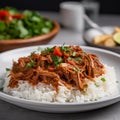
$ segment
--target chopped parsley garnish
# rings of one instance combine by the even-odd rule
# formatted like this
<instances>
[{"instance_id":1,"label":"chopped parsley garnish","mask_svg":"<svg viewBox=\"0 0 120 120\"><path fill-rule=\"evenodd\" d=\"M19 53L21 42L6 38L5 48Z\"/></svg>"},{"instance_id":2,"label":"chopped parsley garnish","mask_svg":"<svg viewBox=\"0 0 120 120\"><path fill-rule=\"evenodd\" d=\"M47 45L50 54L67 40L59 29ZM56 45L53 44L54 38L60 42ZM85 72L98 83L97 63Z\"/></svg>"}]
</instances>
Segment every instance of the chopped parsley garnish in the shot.
<instances>
[{"instance_id":1,"label":"chopped parsley garnish","mask_svg":"<svg viewBox=\"0 0 120 120\"><path fill-rule=\"evenodd\" d=\"M11 69L10 68L6 68L6 71L10 71Z\"/></svg>"},{"instance_id":2,"label":"chopped parsley garnish","mask_svg":"<svg viewBox=\"0 0 120 120\"><path fill-rule=\"evenodd\" d=\"M30 58L31 57L33 56L33 53L34 55L36 51L35 51L31 52Z\"/></svg>"},{"instance_id":3,"label":"chopped parsley garnish","mask_svg":"<svg viewBox=\"0 0 120 120\"><path fill-rule=\"evenodd\" d=\"M96 101L99 99L94 99Z\"/></svg>"},{"instance_id":4,"label":"chopped parsley garnish","mask_svg":"<svg viewBox=\"0 0 120 120\"><path fill-rule=\"evenodd\" d=\"M82 61L82 58L81 57L77 57L73 59L77 61Z\"/></svg>"},{"instance_id":5,"label":"chopped parsley garnish","mask_svg":"<svg viewBox=\"0 0 120 120\"><path fill-rule=\"evenodd\" d=\"M100 87L99 86L95 81L94 84L96 87Z\"/></svg>"},{"instance_id":6,"label":"chopped parsley garnish","mask_svg":"<svg viewBox=\"0 0 120 120\"><path fill-rule=\"evenodd\" d=\"M31 68L35 66L35 63L32 59L32 58L36 51L32 51L34 52L31 52L30 58L30 62L26 64L25 68L26 67L27 68Z\"/></svg>"},{"instance_id":7,"label":"chopped parsley garnish","mask_svg":"<svg viewBox=\"0 0 120 120\"><path fill-rule=\"evenodd\" d=\"M101 81L105 82L107 80L105 78L101 78Z\"/></svg>"},{"instance_id":8,"label":"chopped parsley garnish","mask_svg":"<svg viewBox=\"0 0 120 120\"><path fill-rule=\"evenodd\" d=\"M30 58L30 63L28 63L26 64L26 68L31 68L35 66L35 62L31 59Z\"/></svg>"},{"instance_id":9,"label":"chopped parsley garnish","mask_svg":"<svg viewBox=\"0 0 120 120\"><path fill-rule=\"evenodd\" d=\"M57 66L64 61L63 60L61 57L53 55L51 55L51 57L53 61L53 63Z\"/></svg>"},{"instance_id":10,"label":"chopped parsley garnish","mask_svg":"<svg viewBox=\"0 0 120 120\"><path fill-rule=\"evenodd\" d=\"M65 51L66 53L71 54L72 52L72 51L69 47L65 46L62 46L60 47L61 51Z\"/></svg>"},{"instance_id":11,"label":"chopped parsley garnish","mask_svg":"<svg viewBox=\"0 0 120 120\"><path fill-rule=\"evenodd\" d=\"M72 60L72 58L70 57L66 58L69 60Z\"/></svg>"},{"instance_id":12,"label":"chopped parsley garnish","mask_svg":"<svg viewBox=\"0 0 120 120\"><path fill-rule=\"evenodd\" d=\"M68 57L68 60L73 60L78 61L82 61L82 58L81 57L71 58L73 57Z\"/></svg>"},{"instance_id":13,"label":"chopped parsley garnish","mask_svg":"<svg viewBox=\"0 0 120 120\"><path fill-rule=\"evenodd\" d=\"M50 48L49 47L47 48L41 52L47 54L54 51L54 47Z\"/></svg>"}]
</instances>

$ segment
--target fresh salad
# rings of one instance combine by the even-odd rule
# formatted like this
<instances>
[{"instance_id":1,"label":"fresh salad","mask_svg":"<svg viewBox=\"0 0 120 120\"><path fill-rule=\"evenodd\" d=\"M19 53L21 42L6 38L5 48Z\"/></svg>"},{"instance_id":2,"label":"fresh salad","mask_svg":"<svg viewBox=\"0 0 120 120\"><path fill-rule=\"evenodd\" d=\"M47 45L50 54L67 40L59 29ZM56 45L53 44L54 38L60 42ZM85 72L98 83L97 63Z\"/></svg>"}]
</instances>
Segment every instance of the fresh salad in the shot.
<instances>
[{"instance_id":1,"label":"fresh salad","mask_svg":"<svg viewBox=\"0 0 120 120\"><path fill-rule=\"evenodd\" d=\"M16 8L8 7L4 7L6 8L1 8L0 11L0 40L17 39L21 39L34 37L34 36L46 34L50 32L54 27L54 26L53 22L49 19L43 18L39 13L39 12L34 11L26 10L22 12L19 12Z\"/></svg>"}]
</instances>

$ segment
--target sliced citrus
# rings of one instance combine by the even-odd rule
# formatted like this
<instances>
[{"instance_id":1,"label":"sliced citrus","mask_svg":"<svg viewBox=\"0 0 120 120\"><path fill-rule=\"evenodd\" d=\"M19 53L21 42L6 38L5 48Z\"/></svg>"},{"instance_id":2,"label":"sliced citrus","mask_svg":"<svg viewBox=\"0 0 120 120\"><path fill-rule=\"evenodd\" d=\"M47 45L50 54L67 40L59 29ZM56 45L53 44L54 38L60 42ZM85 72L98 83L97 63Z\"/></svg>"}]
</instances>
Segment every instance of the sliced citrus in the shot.
<instances>
[{"instance_id":1,"label":"sliced citrus","mask_svg":"<svg viewBox=\"0 0 120 120\"><path fill-rule=\"evenodd\" d=\"M118 44L120 45L120 32L116 33L113 35L113 37L114 41Z\"/></svg>"}]
</instances>

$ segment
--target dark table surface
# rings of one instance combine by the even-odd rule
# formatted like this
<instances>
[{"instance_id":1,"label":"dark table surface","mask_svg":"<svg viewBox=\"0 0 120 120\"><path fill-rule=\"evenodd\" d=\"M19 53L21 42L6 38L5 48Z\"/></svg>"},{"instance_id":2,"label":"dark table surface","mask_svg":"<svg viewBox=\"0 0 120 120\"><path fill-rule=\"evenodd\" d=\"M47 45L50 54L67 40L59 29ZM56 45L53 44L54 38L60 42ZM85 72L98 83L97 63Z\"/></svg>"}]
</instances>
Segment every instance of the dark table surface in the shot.
<instances>
[{"instance_id":1,"label":"dark table surface","mask_svg":"<svg viewBox=\"0 0 120 120\"><path fill-rule=\"evenodd\" d=\"M107 107L96 110L89 111L85 112L71 113L48 113L40 112L24 109L3 101L1 99L0 102L0 120L55 120L53 119L58 120L119 120L120 118L120 102L117 103ZM52 40L47 44L62 44L64 43L68 44L81 45L86 45L82 38L82 34L78 32L71 30L61 28L60 33ZM115 26L120 26L120 16L110 15L100 15L98 21L99 24L105 26L103 25L108 26L110 25ZM58 13L48 12L41 12L43 16L49 17L58 21L60 21L60 18Z\"/></svg>"}]
</instances>

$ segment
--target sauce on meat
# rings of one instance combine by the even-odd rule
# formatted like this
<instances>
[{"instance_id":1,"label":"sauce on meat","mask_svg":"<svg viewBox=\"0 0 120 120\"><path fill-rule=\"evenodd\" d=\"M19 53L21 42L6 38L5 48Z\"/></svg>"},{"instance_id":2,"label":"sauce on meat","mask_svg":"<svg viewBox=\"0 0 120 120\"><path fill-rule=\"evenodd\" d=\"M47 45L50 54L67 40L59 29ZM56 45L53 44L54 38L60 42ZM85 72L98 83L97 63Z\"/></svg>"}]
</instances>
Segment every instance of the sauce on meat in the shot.
<instances>
[{"instance_id":1,"label":"sauce on meat","mask_svg":"<svg viewBox=\"0 0 120 120\"><path fill-rule=\"evenodd\" d=\"M86 78L92 81L94 81L94 78L97 77L102 76L100 75L104 74L104 65L101 63L96 55L87 53L82 50L79 46L55 46L51 48L47 48L40 53L36 53L34 52L30 55L26 57L23 57L19 58L17 62L13 62L13 65L9 75L10 76L10 80L9 87L13 88L18 86L18 84L19 80L26 81L28 81L31 85L35 86L36 85L40 82L47 84L52 84L56 91L58 90L58 86L60 85L64 85L68 88L72 87L73 86L79 89L79 90L83 90L87 85L86 82Z\"/></svg>"}]
</instances>

